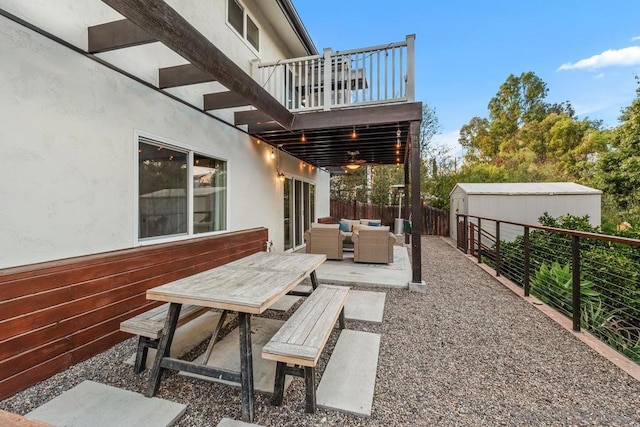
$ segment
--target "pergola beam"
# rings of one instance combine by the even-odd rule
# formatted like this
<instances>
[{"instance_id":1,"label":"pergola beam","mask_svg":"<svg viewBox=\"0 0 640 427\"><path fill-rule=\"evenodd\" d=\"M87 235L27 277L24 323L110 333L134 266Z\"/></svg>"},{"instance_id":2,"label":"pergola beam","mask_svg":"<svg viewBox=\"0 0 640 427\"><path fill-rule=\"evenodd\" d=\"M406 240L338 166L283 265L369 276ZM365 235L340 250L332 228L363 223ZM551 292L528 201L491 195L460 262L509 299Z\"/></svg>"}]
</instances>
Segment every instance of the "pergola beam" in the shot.
<instances>
[{"instance_id":1,"label":"pergola beam","mask_svg":"<svg viewBox=\"0 0 640 427\"><path fill-rule=\"evenodd\" d=\"M162 89L169 88L215 81L215 79L209 74L202 71L191 63L182 65L167 67L159 69L159 88Z\"/></svg>"},{"instance_id":2,"label":"pergola beam","mask_svg":"<svg viewBox=\"0 0 640 427\"><path fill-rule=\"evenodd\" d=\"M154 42L158 40L129 20L124 19L89 27L88 30L88 52L92 53L96 53L146 44Z\"/></svg>"},{"instance_id":3,"label":"pergola beam","mask_svg":"<svg viewBox=\"0 0 640 427\"><path fill-rule=\"evenodd\" d=\"M346 127L362 125L373 125L383 123L389 123L421 120L422 114L422 103L408 103L377 106L368 106L364 108L357 108L310 112L296 114L294 122L290 130L308 130L328 128ZM249 133L256 133L279 129L271 124L253 111L235 112L235 125L249 124ZM256 125L263 125L258 129Z\"/></svg>"},{"instance_id":4,"label":"pergola beam","mask_svg":"<svg viewBox=\"0 0 640 427\"><path fill-rule=\"evenodd\" d=\"M203 97L204 110L213 110L245 106L249 105L243 97L234 92L228 91L223 92L205 94Z\"/></svg>"},{"instance_id":5,"label":"pergola beam","mask_svg":"<svg viewBox=\"0 0 640 427\"><path fill-rule=\"evenodd\" d=\"M161 0L101 0L134 23L144 31L180 55L202 71L210 75L230 90L242 96L247 102L268 115L283 127L289 129L293 124L294 116L262 87L171 7Z\"/></svg>"}]
</instances>

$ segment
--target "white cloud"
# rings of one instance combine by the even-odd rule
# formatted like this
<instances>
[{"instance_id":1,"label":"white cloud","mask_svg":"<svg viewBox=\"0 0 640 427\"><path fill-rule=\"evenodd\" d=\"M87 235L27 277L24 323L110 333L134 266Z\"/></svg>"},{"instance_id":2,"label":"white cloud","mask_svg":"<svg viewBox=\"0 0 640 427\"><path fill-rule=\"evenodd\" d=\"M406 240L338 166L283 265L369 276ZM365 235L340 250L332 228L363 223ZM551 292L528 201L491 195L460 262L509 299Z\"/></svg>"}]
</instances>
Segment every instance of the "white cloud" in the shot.
<instances>
[{"instance_id":1,"label":"white cloud","mask_svg":"<svg viewBox=\"0 0 640 427\"><path fill-rule=\"evenodd\" d=\"M600 79L604 77L605 77L605 73L600 73L594 77L597 79Z\"/></svg>"},{"instance_id":2,"label":"white cloud","mask_svg":"<svg viewBox=\"0 0 640 427\"><path fill-rule=\"evenodd\" d=\"M557 70L586 69L597 69L610 66L627 66L640 65L640 46L632 46L630 47L614 50L611 49L585 59L580 60L574 63L567 63L560 66Z\"/></svg>"},{"instance_id":3,"label":"white cloud","mask_svg":"<svg viewBox=\"0 0 640 427\"><path fill-rule=\"evenodd\" d=\"M632 38L631 41L640 41L640 36L636 36Z\"/></svg>"}]
</instances>

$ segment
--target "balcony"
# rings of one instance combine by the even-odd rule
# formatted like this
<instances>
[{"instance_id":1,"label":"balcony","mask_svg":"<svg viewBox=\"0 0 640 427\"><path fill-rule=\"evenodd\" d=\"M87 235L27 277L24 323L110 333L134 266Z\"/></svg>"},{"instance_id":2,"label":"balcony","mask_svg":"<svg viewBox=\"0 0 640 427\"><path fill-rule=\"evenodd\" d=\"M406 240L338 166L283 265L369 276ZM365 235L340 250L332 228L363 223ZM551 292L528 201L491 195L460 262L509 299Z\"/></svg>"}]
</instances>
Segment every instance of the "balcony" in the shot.
<instances>
[{"instance_id":1,"label":"balcony","mask_svg":"<svg viewBox=\"0 0 640 427\"><path fill-rule=\"evenodd\" d=\"M284 106L292 112L325 111L339 108L407 102L414 102L414 35L408 35L405 41L378 46L337 52L327 49L320 55L296 58L269 63L254 63L254 79Z\"/></svg>"}]
</instances>

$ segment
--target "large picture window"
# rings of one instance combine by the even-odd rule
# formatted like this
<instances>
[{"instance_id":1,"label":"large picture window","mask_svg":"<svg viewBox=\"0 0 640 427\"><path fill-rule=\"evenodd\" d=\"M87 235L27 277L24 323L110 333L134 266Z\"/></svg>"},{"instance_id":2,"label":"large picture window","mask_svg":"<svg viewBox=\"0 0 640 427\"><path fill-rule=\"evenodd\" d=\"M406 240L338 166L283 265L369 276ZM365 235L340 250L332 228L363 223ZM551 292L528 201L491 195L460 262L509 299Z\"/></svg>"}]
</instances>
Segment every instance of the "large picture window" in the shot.
<instances>
[{"instance_id":1,"label":"large picture window","mask_svg":"<svg viewBox=\"0 0 640 427\"><path fill-rule=\"evenodd\" d=\"M226 219L227 177L225 161L167 145L140 136L138 143L138 238L142 240L146 239L212 232L226 229Z\"/></svg>"}]
</instances>

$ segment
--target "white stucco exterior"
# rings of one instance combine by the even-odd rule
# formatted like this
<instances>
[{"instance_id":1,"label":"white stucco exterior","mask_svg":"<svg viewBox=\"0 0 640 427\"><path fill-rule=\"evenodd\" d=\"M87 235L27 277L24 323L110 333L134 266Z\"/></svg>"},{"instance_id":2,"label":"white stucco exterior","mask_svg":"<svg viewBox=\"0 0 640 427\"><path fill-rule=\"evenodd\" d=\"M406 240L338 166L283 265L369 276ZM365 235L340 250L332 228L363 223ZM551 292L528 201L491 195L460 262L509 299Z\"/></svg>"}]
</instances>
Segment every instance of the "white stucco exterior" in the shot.
<instances>
[{"instance_id":1,"label":"white stucco exterior","mask_svg":"<svg viewBox=\"0 0 640 427\"><path fill-rule=\"evenodd\" d=\"M574 183L564 182L560 183L460 183L456 185L450 194L451 237L455 240L457 235L456 214L465 214L531 225L539 225L538 218L546 212L553 217L559 217L566 214L580 216L589 215L590 223L594 226L599 226L601 222L601 191Z\"/></svg>"},{"instance_id":2,"label":"white stucco exterior","mask_svg":"<svg viewBox=\"0 0 640 427\"><path fill-rule=\"evenodd\" d=\"M283 202L282 183L276 179L276 160L271 158L271 146L259 144L242 131L202 113L6 18L0 16L0 106L2 155L0 161L0 268L15 266L134 247L140 244L137 239L136 182L135 167L137 160L136 135L141 134L227 161L228 172L227 231L266 226L275 250L283 250ZM50 1L18 1L0 0L0 7L82 49L86 49L87 26L122 18L102 2ZM225 0L214 0L202 13L192 9L197 2L175 0L168 2L218 45L229 48L226 54L248 71L255 54L225 23ZM104 54L111 61L154 85L159 67L185 63L177 55L157 43ZM297 159L281 155L281 168L287 176L315 184L317 217L329 215L329 173L304 166ZM268 23L261 23L261 54L269 60L288 54L279 47L278 37ZM174 92L193 104L197 92L201 102L202 90L188 94L192 88L175 88ZM254 2L246 2L252 14ZM260 10L255 10L256 20L261 17ZM228 120L230 112L220 115Z\"/></svg>"}]
</instances>

